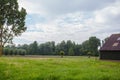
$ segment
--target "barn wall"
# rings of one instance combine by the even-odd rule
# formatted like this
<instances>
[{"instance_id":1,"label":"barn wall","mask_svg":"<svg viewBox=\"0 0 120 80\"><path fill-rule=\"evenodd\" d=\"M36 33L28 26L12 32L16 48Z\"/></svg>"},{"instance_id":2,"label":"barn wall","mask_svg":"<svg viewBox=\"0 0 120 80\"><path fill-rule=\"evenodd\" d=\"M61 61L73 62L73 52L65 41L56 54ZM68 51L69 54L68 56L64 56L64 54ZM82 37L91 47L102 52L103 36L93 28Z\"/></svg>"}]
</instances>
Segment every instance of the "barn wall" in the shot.
<instances>
[{"instance_id":1,"label":"barn wall","mask_svg":"<svg viewBox=\"0 0 120 80\"><path fill-rule=\"evenodd\" d=\"M100 59L104 59L115 60L120 60L120 51L100 51Z\"/></svg>"}]
</instances>

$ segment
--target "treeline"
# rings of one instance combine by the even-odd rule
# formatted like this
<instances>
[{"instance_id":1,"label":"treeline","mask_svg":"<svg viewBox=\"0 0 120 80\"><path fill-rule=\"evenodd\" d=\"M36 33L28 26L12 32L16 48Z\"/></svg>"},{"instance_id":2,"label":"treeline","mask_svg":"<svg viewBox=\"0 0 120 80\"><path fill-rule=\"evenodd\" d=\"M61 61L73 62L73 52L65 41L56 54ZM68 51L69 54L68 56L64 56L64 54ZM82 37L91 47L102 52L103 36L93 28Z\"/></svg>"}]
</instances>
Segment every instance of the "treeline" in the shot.
<instances>
[{"instance_id":1,"label":"treeline","mask_svg":"<svg viewBox=\"0 0 120 80\"><path fill-rule=\"evenodd\" d=\"M98 38L94 37L90 37L89 40L84 41L82 44L77 44L74 42L70 40L66 41L64 41L64 40L57 44L56 45L54 41L52 41L40 44L39 45L37 41L35 41L32 43L28 45L28 44L21 45L15 46L16 45L9 46L9 45L4 48L4 54L7 55L59 55L60 51L64 51L65 54L64 55L74 56L83 55L91 55L95 56L99 55L98 48L100 45L100 40Z\"/></svg>"},{"instance_id":2,"label":"treeline","mask_svg":"<svg viewBox=\"0 0 120 80\"><path fill-rule=\"evenodd\" d=\"M18 48L15 49L12 47L7 48L9 47L5 48L4 49L3 51L4 55L24 55L28 52L24 49L16 49Z\"/></svg>"}]
</instances>

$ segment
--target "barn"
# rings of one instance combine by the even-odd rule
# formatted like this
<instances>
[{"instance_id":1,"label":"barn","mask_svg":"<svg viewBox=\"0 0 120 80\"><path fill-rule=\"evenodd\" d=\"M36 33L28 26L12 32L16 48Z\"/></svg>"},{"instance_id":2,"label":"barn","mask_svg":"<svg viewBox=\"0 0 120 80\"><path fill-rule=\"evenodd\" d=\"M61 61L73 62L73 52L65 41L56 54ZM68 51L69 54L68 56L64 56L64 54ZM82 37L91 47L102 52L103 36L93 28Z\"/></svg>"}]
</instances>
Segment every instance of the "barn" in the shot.
<instances>
[{"instance_id":1,"label":"barn","mask_svg":"<svg viewBox=\"0 0 120 80\"><path fill-rule=\"evenodd\" d=\"M120 34L112 34L105 43L106 44L102 44L104 45L100 48L100 59L104 59L115 60L120 60Z\"/></svg>"}]
</instances>

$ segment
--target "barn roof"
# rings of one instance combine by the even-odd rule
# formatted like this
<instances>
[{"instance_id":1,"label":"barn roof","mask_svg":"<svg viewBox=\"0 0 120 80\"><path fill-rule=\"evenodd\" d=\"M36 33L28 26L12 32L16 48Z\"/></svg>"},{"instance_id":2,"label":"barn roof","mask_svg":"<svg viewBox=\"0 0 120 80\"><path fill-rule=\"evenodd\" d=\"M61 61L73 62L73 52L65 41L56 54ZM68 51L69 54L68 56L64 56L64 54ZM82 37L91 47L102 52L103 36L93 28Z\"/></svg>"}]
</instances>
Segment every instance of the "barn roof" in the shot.
<instances>
[{"instance_id":1,"label":"barn roof","mask_svg":"<svg viewBox=\"0 0 120 80\"><path fill-rule=\"evenodd\" d=\"M120 34L112 34L102 47L101 46L100 51L120 51Z\"/></svg>"}]
</instances>

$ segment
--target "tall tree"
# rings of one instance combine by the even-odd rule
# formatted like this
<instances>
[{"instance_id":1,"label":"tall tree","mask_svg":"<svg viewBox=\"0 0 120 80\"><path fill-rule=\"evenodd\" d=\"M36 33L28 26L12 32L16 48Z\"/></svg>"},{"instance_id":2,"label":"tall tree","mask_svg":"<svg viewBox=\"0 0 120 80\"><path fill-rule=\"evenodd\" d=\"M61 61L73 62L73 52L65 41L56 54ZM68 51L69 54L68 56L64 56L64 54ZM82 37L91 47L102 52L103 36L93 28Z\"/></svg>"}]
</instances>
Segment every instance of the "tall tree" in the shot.
<instances>
[{"instance_id":1,"label":"tall tree","mask_svg":"<svg viewBox=\"0 0 120 80\"><path fill-rule=\"evenodd\" d=\"M90 37L89 39L89 43L90 49L93 55L98 55L98 48L100 45L100 39L99 39L95 37Z\"/></svg>"},{"instance_id":2,"label":"tall tree","mask_svg":"<svg viewBox=\"0 0 120 80\"><path fill-rule=\"evenodd\" d=\"M67 40L66 44L66 48L67 50L66 54L69 55L69 49L72 48L73 48L73 42L71 40Z\"/></svg>"},{"instance_id":3,"label":"tall tree","mask_svg":"<svg viewBox=\"0 0 120 80\"><path fill-rule=\"evenodd\" d=\"M30 44L28 49L29 49L28 53L31 55L34 55L38 53L38 45L37 41L34 41L34 42Z\"/></svg>"},{"instance_id":4,"label":"tall tree","mask_svg":"<svg viewBox=\"0 0 120 80\"><path fill-rule=\"evenodd\" d=\"M62 42L57 45L59 45L59 49L60 51L64 51L66 56L66 43L63 39L63 41L60 41Z\"/></svg>"},{"instance_id":5,"label":"tall tree","mask_svg":"<svg viewBox=\"0 0 120 80\"><path fill-rule=\"evenodd\" d=\"M100 45L100 39L97 38L93 36L94 37L90 37L89 40L84 41L82 44L81 53L82 51L83 55L87 55L88 53L92 53L90 54L94 56L98 55L98 48Z\"/></svg>"},{"instance_id":6,"label":"tall tree","mask_svg":"<svg viewBox=\"0 0 120 80\"><path fill-rule=\"evenodd\" d=\"M82 55L81 49L82 47L82 45L76 44L74 48L74 53L77 57L77 55Z\"/></svg>"},{"instance_id":7,"label":"tall tree","mask_svg":"<svg viewBox=\"0 0 120 80\"><path fill-rule=\"evenodd\" d=\"M25 20L26 14L27 14L25 9L23 8L22 7L20 11L19 8L20 10L17 0L0 0L0 55L2 55L2 50L5 44L8 43L12 43L13 38L16 36L22 35L20 34L23 33L26 29L25 24Z\"/></svg>"},{"instance_id":8,"label":"tall tree","mask_svg":"<svg viewBox=\"0 0 120 80\"><path fill-rule=\"evenodd\" d=\"M87 55L87 54L90 50L89 40L87 40L82 43L82 48L80 50L82 53L82 55Z\"/></svg>"}]
</instances>

